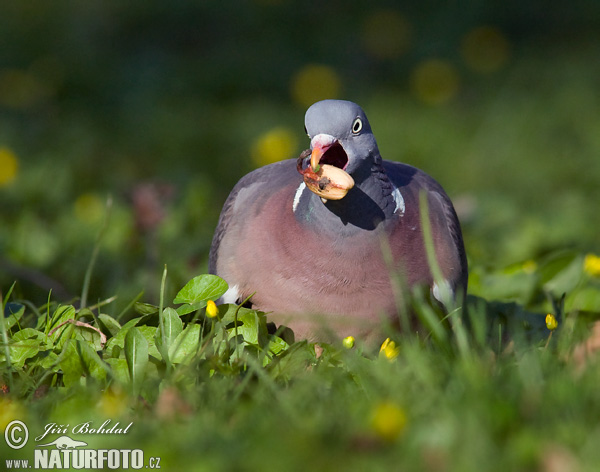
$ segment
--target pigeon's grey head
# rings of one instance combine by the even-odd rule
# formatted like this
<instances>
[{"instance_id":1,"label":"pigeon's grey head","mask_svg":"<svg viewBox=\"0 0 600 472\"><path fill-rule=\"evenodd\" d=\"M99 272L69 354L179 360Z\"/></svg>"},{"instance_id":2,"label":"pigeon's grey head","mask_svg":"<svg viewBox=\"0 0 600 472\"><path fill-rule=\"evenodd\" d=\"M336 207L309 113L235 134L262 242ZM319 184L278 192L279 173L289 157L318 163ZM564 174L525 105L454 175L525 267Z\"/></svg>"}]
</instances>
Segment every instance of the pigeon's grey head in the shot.
<instances>
[{"instance_id":1,"label":"pigeon's grey head","mask_svg":"<svg viewBox=\"0 0 600 472\"><path fill-rule=\"evenodd\" d=\"M341 100L323 100L312 105L307 111L305 117L305 129L311 141L311 165L314 170L319 164L329 164L344 170L351 175L366 163L370 169L371 160L378 155L377 145L367 118L362 108L353 102Z\"/></svg>"}]
</instances>

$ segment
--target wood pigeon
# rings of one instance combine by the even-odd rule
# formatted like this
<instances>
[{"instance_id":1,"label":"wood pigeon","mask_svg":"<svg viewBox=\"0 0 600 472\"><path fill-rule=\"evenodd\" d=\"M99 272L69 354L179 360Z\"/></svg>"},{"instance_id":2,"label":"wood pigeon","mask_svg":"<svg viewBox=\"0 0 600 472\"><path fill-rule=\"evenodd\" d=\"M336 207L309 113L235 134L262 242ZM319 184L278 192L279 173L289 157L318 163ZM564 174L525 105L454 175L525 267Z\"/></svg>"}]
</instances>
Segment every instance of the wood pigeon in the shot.
<instances>
[{"instance_id":1,"label":"wood pigeon","mask_svg":"<svg viewBox=\"0 0 600 472\"><path fill-rule=\"evenodd\" d=\"M223 303L239 303L251 295L252 307L267 312L268 319L291 328L297 338L322 341L331 337L324 335L372 337L381 325L381 315L398 321L398 299L416 284L427 284L435 297L442 300L444 293L462 300L466 292L467 264L460 226L452 203L440 185L423 171L405 164L383 160L364 111L355 103L338 100L323 100L312 105L305 114L305 129L311 141L310 146L299 158L280 161L255 170L243 177L235 186L224 204L210 250L209 272L225 278L230 288L222 299ZM420 206L420 193L425 193L435 256L442 277L434 280L427 255Z\"/></svg>"}]
</instances>

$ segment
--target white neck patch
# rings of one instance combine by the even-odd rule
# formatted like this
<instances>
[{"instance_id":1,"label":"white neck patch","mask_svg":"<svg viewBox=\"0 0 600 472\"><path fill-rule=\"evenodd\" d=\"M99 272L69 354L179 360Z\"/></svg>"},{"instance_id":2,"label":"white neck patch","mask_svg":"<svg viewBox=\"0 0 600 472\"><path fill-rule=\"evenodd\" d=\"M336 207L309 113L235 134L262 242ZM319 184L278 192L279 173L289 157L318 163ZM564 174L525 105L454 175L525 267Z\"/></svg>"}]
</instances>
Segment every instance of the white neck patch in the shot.
<instances>
[{"instance_id":1,"label":"white neck patch","mask_svg":"<svg viewBox=\"0 0 600 472\"><path fill-rule=\"evenodd\" d=\"M402 216L405 212L405 203L402 195L400 191L397 187L395 187L392 193L395 203L395 208L394 213L397 213L399 210Z\"/></svg>"},{"instance_id":2,"label":"white neck patch","mask_svg":"<svg viewBox=\"0 0 600 472\"><path fill-rule=\"evenodd\" d=\"M239 292L238 285L234 285L230 287L229 287L227 291L222 295L221 299L220 299L222 303L227 304L236 304L239 297Z\"/></svg>"},{"instance_id":3,"label":"white neck patch","mask_svg":"<svg viewBox=\"0 0 600 472\"><path fill-rule=\"evenodd\" d=\"M306 186L304 182L302 182L297 189L295 193L293 202L292 207L293 212L295 212L298 205L303 192L306 187Z\"/></svg>"}]
</instances>

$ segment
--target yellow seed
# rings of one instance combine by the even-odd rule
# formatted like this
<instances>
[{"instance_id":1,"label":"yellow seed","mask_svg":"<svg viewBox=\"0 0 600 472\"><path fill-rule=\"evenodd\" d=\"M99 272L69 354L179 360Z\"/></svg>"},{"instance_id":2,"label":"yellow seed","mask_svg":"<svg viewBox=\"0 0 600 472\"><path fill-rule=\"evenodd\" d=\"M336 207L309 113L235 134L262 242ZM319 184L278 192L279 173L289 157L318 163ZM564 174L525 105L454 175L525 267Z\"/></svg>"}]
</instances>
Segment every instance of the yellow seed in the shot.
<instances>
[{"instance_id":1,"label":"yellow seed","mask_svg":"<svg viewBox=\"0 0 600 472\"><path fill-rule=\"evenodd\" d=\"M548 313L546 316L545 320L547 328L551 331L555 330L558 326L558 322L553 314Z\"/></svg>"},{"instance_id":2,"label":"yellow seed","mask_svg":"<svg viewBox=\"0 0 600 472\"><path fill-rule=\"evenodd\" d=\"M214 318L217 317L218 313L218 309L214 301L212 300L208 300L206 308L206 316L210 318Z\"/></svg>"},{"instance_id":3,"label":"yellow seed","mask_svg":"<svg viewBox=\"0 0 600 472\"><path fill-rule=\"evenodd\" d=\"M352 336L348 336L343 339L343 346L347 349L351 349L354 347L355 343L355 338Z\"/></svg>"}]
</instances>

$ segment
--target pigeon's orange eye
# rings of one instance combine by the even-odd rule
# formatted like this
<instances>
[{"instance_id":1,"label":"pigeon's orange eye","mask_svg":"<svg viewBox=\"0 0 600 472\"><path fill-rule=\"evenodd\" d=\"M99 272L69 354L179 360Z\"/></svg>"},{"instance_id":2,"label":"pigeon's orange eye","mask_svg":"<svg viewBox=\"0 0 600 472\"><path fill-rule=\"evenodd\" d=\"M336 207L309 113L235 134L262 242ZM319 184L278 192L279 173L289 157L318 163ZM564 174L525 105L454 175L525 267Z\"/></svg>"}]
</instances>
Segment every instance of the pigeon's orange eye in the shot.
<instances>
[{"instance_id":1,"label":"pigeon's orange eye","mask_svg":"<svg viewBox=\"0 0 600 472\"><path fill-rule=\"evenodd\" d=\"M363 125L362 126L362 122L360 118L356 118L352 126L352 131L354 134L358 134L361 130Z\"/></svg>"}]
</instances>

